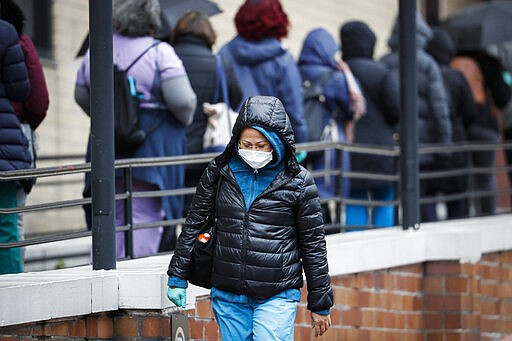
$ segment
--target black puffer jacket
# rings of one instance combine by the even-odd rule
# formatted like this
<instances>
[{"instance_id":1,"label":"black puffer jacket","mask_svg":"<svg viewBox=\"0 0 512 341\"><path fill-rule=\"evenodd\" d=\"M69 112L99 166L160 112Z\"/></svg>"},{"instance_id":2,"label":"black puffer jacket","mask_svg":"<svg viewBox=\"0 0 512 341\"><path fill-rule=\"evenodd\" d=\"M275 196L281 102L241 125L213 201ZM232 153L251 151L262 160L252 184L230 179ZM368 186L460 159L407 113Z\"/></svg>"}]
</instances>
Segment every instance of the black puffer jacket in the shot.
<instances>
[{"instance_id":1,"label":"black puffer jacket","mask_svg":"<svg viewBox=\"0 0 512 341\"><path fill-rule=\"evenodd\" d=\"M301 288L303 284L302 270L304 270L308 286L308 309L315 312L329 309L333 304L333 296L329 277L322 217L317 189L309 172L298 164L295 158L295 143L290 121L281 102L276 97L256 96L245 101L233 130L233 136L225 151L209 164L201 179L167 274L187 280L193 243L200 229L214 209L216 213L216 252L213 269L212 285L220 290L265 299L290 288ZM278 134L286 145L285 168L263 192L254 201L248 211L245 206L244 198L227 162L237 154L238 137L243 129L254 125L261 126Z\"/></svg>"}]
</instances>

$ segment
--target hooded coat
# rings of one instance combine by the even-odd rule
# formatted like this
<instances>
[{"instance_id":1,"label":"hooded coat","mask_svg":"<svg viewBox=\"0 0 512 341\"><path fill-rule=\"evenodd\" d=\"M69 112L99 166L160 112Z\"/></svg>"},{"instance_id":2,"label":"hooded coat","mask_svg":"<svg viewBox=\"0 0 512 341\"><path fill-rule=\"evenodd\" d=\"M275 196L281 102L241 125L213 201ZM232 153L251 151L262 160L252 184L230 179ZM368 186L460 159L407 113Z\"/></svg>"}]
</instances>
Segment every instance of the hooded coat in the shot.
<instances>
[{"instance_id":1,"label":"hooded coat","mask_svg":"<svg viewBox=\"0 0 512 341\"><path fill-rule=\"evenodd\" d=\"M432 37L427 46L426 50L436 61L439 64L448 96L450 107L450 118L452 125L452 137L454 142L463 142L467 141L467 131L470 125L474 123L478 116L478 108L473 98L470 87L463 74L458 70L450 67L450 63L455 54L456 50L453 41L447 32L440 28L434 28ZM448 193L464 191L468 188L468 180L466 176L458 176L449 178L439 179L435 181L441 191ZM461 152L459 153L454 153L447 165L450 168L464 168L469 166L469 159L466 153Z\"/></svg>"},{"instance_id":2,"label":"hooded coat","mask_svg":"<svg viewBox=\"0 0 512 341\"><path fill-rule=\"evenodd\" d=\"M251 41L238 36L221 48L219 52L225 63L231 65L242 90L244 99L256 95L274 96L282 100L284 107L290 118L297 142L307 142L307 126L304 116L302 89L302 80L294 59L290 52L276 38L268 38L257 41Z\"/></svg>"},{"instance_id":3,"label":"hooded coat","mask_svg":"<svg viewBox=\"0 0 512 341\"><path fill-rule=\"evenodd\" d=\"M245 100L233 129L233 136L223 153L210 162L200 181L174 255L169 266L168 275L187 280L193 244L201 228L207 221L207 217L215 212L216 224L215 253L211 285L220 290L261 299L266 299L288 289L300 289L303 285L303 269L308 283L308 309L312 311L328 310L333 304L333 297L328 270L324 230L317 189L309 172L296 162L294 136L290 121L281 102L277 98L268 96L256 96ZM253 199L248 209L241 189L230 166L232 160L238 158L237 148L239 137L243 128L257 126L276 134L283 143L284 150L278 152L282 157L282 168L266 188ZM271 162L270 167L277 166Z\"/></svg>"},{"instance_id":4,"label":"hooded coat","mask_svg":"<svg viewBox=\"0 0 512 341\"><path fill-rule=\"evenodd\" d=\"M28 146L28 142L21 129L20 122L11 104L11 101L23 101L28 97L30 90L30 85L26 67L24 61L24 56L19 42L17 33L14 27L6 21L0 20L0 60L2 63L0 66L0 171L6 171L30 168L31 158Z\"/></svg>"},{"instance_id":5,"label":"hooded coat","mask_svg":"<svg viewBox=\"0 0 512 341\"><path fill-rule=\"evenodd\" d=\"M360 83L367 105L367 113L360 118L355 126L354 141L356 143L387 147L393 147L397 144L393 138L393 128L398 123L400 108L400 98L398 78L396 72L391 71L381 62L373 60L376 37L366 23L354 21L344 24L340 32L340 36L342 44L343 59L350 67L355 77ZM396 161L393 157L358 153L350 153L351 170L358 172L373 172L381 174L396 174ZM377 180L357 179L351 181L351 189L362 189L375 188L392 185L391 183Z\"/></svg>"},{"instance_id":6,"label":"hooded coat","mask_svg":"<svg viewBox=\"0 0 512 341\"><path fill-rule=\"evenodd\" d=\"M323 94L325 98L324 106L325 110L323 119L323 125L326 126L331 118L336 119L338 130L339 142L344 143L346 142L344 126L346 121L352 120L353 115L349 109L350 99L349 91L346 79L344 73L339 71L335 58L338 47L333 37L329 32L322 28L318 28L309 32L304 41L298 61L299 69L304 80L309 80L314 81L321 78L325 73L333 73L323 83ZM335 150L331 150L319 154L315 153L311 159L313 163L312 168L316 170L319 169L334 169L337 162ZM324 176L315 178L320 194L321 199L338 195L335 184L335 176L327 177ZM342 151L342 165L343 171L350 171L350 166L349 153L346 151ZM346 197L349 192L349 178L343 177L341 196Z\"/></svg>"},{"instance_id":7,"label":"hooded coat","mask_svg":"<svg viewBox=\"0 0 512 341\"><path fill-rule=\"evenodd\" d=\"M432 32L430 28L421 16L417 12L416 19L416 28L417 80L418 98L417 96L419 144L444 143L448 143L452 142L451 130L451 122L449 116L449 110L447 97L439 67L433 58L425 52L425 47L432 36ZM398 18L395 22L388 44L392 52L382 57L381 61L393 70L399 70L399 55ZM421 168L430 167L436 163L436 156L442 154L421 154L419 159Z\"/></svg>"}]
</instances>

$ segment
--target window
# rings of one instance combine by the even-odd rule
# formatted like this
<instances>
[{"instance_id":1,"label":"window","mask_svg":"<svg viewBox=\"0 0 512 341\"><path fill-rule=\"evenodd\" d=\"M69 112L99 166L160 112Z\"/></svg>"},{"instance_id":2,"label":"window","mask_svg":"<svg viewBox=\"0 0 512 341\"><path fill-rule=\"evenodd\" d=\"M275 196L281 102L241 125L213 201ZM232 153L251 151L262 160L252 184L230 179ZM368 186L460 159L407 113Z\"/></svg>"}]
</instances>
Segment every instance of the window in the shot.
<instances>
[{"instance_id":1,"label":"window","mask_svg":"<svg viewBox=\"0 0 512 341\"><path fill-rule=\"evenodd\" d=\"M36 47L41 58L53 59L52 39L52 15L51 10L52 4L52 0L16 0L16 2L24 12L26 19L24 32L31 37Z\"/></svg>"}]
</instances>

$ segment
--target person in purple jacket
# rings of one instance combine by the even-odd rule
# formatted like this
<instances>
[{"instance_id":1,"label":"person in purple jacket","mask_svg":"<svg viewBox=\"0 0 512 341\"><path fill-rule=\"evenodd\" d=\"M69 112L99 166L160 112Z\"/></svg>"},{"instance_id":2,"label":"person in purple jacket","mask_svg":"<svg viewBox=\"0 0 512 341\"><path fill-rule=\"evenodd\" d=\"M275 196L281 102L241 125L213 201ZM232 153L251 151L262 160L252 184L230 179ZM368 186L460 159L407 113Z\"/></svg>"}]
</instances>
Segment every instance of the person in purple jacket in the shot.
<instances>
[{"instance_id":1,"label":"person in purple jacket","mask_svg":"<svg viewBox=\"0 0 512 341\"><path fill-rule=\"evenodd\" d=\"M142 93L140 108L140 123L147 136L142 145L123 155L116 153L116 158L135 158L185 155L186 151L186 127L191 124L196 106L196 96L191 86L182 62L168 43L156 41L154 37L160 26L160 5L158 0L115 0L113 7L113 62L121 69L125 69L144 51L149 48L128 72L136 81L137 91ZM133 170L133 191L151 191L184 188L184 165L174 166L140 167ZM133 223L137 224L154 222L166 219L175 219L181 217L183 208L183 198L176 196L137 198L133 200ZM134 256L138 257L157 253L163 228L151 228L134 231ZM87 114L90 110L89 101L90 73L89 52L88 50L78 71L75 90L75 100ZM123 210L123 201L116 201L116 225L124 225ZM120 259L125 256L123 233L117 233L117 255ZM122 177L116 172L116 192L122 192ZM86 179L85 193L90 189L90 180Z\"/></svg>"}]
</instances>

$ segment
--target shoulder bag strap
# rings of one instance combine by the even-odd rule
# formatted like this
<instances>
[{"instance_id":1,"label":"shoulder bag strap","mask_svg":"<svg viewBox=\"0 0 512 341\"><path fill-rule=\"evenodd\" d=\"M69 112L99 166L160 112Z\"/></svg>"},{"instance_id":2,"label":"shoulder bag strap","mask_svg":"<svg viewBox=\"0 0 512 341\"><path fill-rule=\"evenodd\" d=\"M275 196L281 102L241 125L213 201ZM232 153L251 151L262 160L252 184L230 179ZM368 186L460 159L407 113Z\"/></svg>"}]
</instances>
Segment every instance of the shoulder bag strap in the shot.
<instances>
[{"instance_id":1,"label":"shoulder bag strap","mask_svg":"<svg viewBox=\"0 0 512 341\"><path fill-rule=\"evenodd\" d=\"M226 105L226 113L229 126L227 127L232 127L232 124L230 114L230 109L231 109L228 91L227 82L224 69L223 61L221 56L217 54L216 57L216 86L215 95L216 99L215 102L218 102L218 95L219 87L221 92L223 101ZM231 133L231 130L228 132Z\"/></svg>"},{"instance_id":2,"label":"shoulder bag strap","mask_svg":"<svg viewBox=\"0 0 512 341\"><path fill-rule=\"evenodd\" d=\"M137 57L135 59L125 70L125 72L129 72L127 71L135 64L151 49L160 43L160 41L156 41L148 47Z\"/></svg>"}]
</instances>

